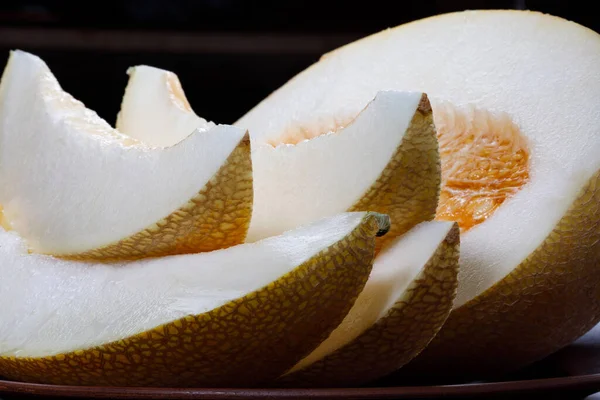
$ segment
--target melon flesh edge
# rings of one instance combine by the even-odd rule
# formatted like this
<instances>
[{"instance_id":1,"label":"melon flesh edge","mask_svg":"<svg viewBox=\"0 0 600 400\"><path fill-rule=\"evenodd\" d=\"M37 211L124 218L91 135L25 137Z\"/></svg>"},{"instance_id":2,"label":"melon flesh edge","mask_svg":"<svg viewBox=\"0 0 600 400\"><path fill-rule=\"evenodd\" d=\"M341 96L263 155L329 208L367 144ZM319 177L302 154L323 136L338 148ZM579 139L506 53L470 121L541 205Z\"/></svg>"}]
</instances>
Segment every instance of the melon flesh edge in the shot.
<instances>
[{"instance_id":1,"label":"melon flesh edge","mask_svg":"<svg viewBox=\"0 0 600 400\"><path fill-rule=\"evenodd\" d=\"M355 117L350 123L336 131L325 132L320 136L294 144L274 144L263 141L259 129L249 130L252 147L252 159L254 194L253 212L246 240L252 242L349 209L362 197L379 177L400 145L421 100L422 92L382 91L373 96L364 109L353 114L345 114L346 119L351 115ZM164 79L173 73L155 68L155 72L162 71L162 78L135 73L131 75L120 113L120 120L132 121L121 132L145 143L155 143L153 137L137 121L144 120L150 109L142 107L143 101L137 101L143 93L143 88L159 90ZM185 136L185 131L173 123L169 132L164 134L164 142L173 144ZM177 106L158 98L154 107L163 109L156 115L164 115L178 110ZM287 130L282 130L274 142L284 141ZM299 127L289 125L289 130L293 131ZM190 109L188 114L196 116Z\"/></svg>"},{"instance_id":2,"label":"melon flesh edge","mask_svg":"<svg viewBox=\"0 0 600 400\"><path fill-rule=\"evenodd\" d=\"M422 270L426 264L453 227L453 222L432 221L419 224L412 229L389 244L377 257L366 285L348 314L343 321L320 346L294 366L286 375L307 367L351 342L388 313Z\"/></svg>"},{"instance_id":3,"label":"melon flesh edge","mask_svg":"<svg viewBox=\"0 0 600 400\"><path fill-rule=\"evenodd\" d=\"M492 11L487 12L469 11L438 16L382 32L334 51L284 85L234 124L262 134L261 139L266 141L278 136L290 123L307 123L319 115L336 115L340 113L359 112L379 90L421 91L428 94L435 112L437 105L449 102L459 109L473 107L508 115L519 128L527 140L530 152L530 180L520 191L503 203L489 219L462 235L458 294L454 307L461 306L506 276L542 243L573 202L581 189L600 167L600 110L600 81L597 67L600 63L600 41L597 34L572 22L532 12Z\"/></svg>"},{"instance_id":4,"label":"melon flesh edge","mask_svg":"<svg viewBox=\"0 0 600 400\"><path fill-rule=\"evenodd\" d=\"M190 108L177 76L171 72L149 66L141 65L128 69L129 81L122 101L121 110L117 116L116 128L134 138L143 137L143 142L151 146L162 147L168 147L181 141L191 134L197 129L201 132L212 128L216 125L197 116Z\"/></svg>"},{"instance_id":5,"label":"melon flesh edge","mask_svg":"<svg viewBox=\"0 0 600 400\"><path fill-rule=\"evenodd\" d=\"M27 53L15 51L11 55L0 86L0 187L4 188L0 195L0 202L4 210L4 220L25 238L33 251L56 254L81 252L107 245L138 232L164 218L185 204L198 193L221 167L244 138L245 132L238 128L221 125L189 137L176 145L165 149L153 149L139 143L113 129L92 111L63 91L43 60Z\"/></svg>"},{"instance_id":6,"label":"melon flesh edge","mask_svg":"<svg viewBox=\"0 0 600 400\"><path fill-rule=\"evenodd\" d=\"M343 213L259 242L206 253L165 257L122 264L97 264L67 261L43 255L29 254L22 239L14 232L0 231L0 277L0 297L6 299L0 312L0 356L37 357L59 354L103 344L134 335L186 316L204 313L261 288L285 274L346 236L362 222L366 213Z\"/></svg>"}]
</instances>

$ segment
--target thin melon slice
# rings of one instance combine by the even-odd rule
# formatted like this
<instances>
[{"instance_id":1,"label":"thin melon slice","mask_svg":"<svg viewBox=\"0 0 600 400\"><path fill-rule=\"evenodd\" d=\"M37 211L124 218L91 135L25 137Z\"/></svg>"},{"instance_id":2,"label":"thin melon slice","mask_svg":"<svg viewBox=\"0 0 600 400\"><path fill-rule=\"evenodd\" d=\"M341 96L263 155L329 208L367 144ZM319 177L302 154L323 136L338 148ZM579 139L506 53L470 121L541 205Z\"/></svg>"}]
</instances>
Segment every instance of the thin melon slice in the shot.
<instances>
[{"instance_id":1,"label":"thin melon slice","mask_svg":"<svg viewBox=\"0 0 600 400\"><path fill-rule=\"evenodd\" d=\"M158 147L168 147L180 142L196 130L207 130L213 128L215 124L198 117L192 110L176 74L160 69L143 65L131 68L126 72L130 76L116 124L116 128L121 132L126 132L130 137L143 138L144 143Z\"/></svg>"},{"instance_id":2,"label":"thin melon slice","mask_svg":"<svg viewBox=\"0 0 600 400\"><path fill-rule=\"evenodd\" d=\"M193 134L177 145L164 149L152 149L120 133L64 91L43 61L34 55L15 50L11 55L0 84L0 188L0 203L3 207L5 224L26 239L32 251L78 259L115 260L205 251L231 246L244 241L251 216L253 192L249 143L245 131L234 127L221 125Z\"/></svg>"},{"instance_id":3,"label":"thin melon slice","mask_svg":"<svg viewBox=\"0 0 600 400\"><path fill-rule=\"evenodd\" d=\"M459 247L459 231L457 223L432 221L422 223L391 243L377 257L367 284L349 313L342 322L322 344L277 381L280 385L317 387L338 386L357 386L384 376L400 368L425 348L442 326L451 310L457 286Z\"/></svg>"},{"instance_id":4,"label":"thin melon slice","mask_svg":"<svg viewBox=\"0 0 600 400\"><path fill-rule=\"evenodd\" d=\"M383 91L377 94L360 110L344 113L335 122L328 113L329 109L318 110L314 115L318 120L308 126L296 123L291 109L289 115L291 122L275 136L264 138L260 128L250 130L254 179L254 208L247 241L255 241L342 211L374 211L389 214L393 222L390 233L377 243L379 247L421 222L433 219L437 205L440 180L440 161L430 105L426 95L420 92L405 92ZM172 72L140 66L130 69L130 78L119 115L119 127L123 133L143 142L156 146L176 143L190 133L189 127L169 123L169 116L183 109L170 100L165 90L165 82L175 78ZM158 141L141 122L150 118L150 109L157 116L165 116L157 125L168 129ZM200 117L196 117L198 127L206 123ZM185 108L190 115L195 116L193 110ZM152 100L154 105L146 106Z\"/></svg>"},{"instance_id":5,"label":"thin melon slice","mask_svg":"<svg viewBox=\"0 0 600 400\"><path fill-rule=\"evenodd\" d=\"M598 209L598 175L600 168L600 78L600 36L580 25L540 13L521 11L468 11L433 17L388 30L333 51L269 96L235 124L261 134L264 141L277 137L292 125L305 125L325 114L335 117L362 110L380 90L423 91L430 97L439 138L443 180L437 219L457 220L462 228L459 285L453 312L438 336L413 364L423 373L480 375L515 368L540 358L572 341L600 321L600 213Z\"/></svg>"},{"instance_id":6,"label":"thin melon slice","mask_svg":"<svg viewBox=\"0 0 600 400\"><path fill-rule=\"evenodd\" d=\"M223 387L260 385L277 377L325 339L342 320L362 290L372 268L376 235L383 235L389 226L388 216L372 213L344 213L257 243L241 245L208 253L172 256L121 264L91 264L28 253L25 245L15 232L0 231L0 295L5 301L0 312L0 375L12 379L50 384L132 386L202 386Z\"/></svg>"}]
</instances>

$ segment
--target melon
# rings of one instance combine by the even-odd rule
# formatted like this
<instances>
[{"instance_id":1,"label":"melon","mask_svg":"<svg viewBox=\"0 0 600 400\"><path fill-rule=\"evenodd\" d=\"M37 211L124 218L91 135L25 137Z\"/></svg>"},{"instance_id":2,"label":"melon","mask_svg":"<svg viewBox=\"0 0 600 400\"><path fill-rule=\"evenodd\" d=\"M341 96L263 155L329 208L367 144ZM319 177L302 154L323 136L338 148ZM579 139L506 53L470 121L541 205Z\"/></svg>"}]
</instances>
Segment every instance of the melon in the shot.
<instances>
[{"instance_id":1,"label":"melon","mask_svg":"<svg viewBox=\"0 0 600 400\"><path fill-rule=\"evenodd\" d=\"M255 204L248 240L275 233L287 226L299 225L305 220L332 213L346 200L355 196L357 188L348 185L359 184L364 177L375 176L371 168L384 168L367 194L349 208L356 210L387 210L391 217L391 230L377 242L377 250L381 251L365 289L344 321L329 338L275 384L286 386L341 386L365 382L382 376L402 366L423 349L440 329L449 313L456 293L458 262L458 227L450 222L425 224L400 239L384 241L386 237L396 238L420 222L432 219L437 205L440 179L439 158L431 118L431 108L425 95L405 92L382 91L351 121L342 127L333 124L328 135L313 137L307 127L287 131L280 139L284 144L261 142L260 135L250 131L255 188ZM121 132L152 146L176 143L196 126L182 126L170 122L170 116L181 112L181 108L171 99L164 87L177 76L173 73L143 65L129 68L129 82L124 96L117 126ZM162 120L155 125L161 127L160 137L149 134L142 121L151 118L150 109L155 117ZM393 150L392 160L385 165L377 159L378 155ZM408 122L412 119L405 131L397 131L397 127ZM202 127L206 121L197 116L197 126ZM351 168L352 172L341 171L344 166ZM197 115L190 109L186 109L190 116ZM340 153L338 158L331 157L336 151ZM333 181L336 173L341 183Z\"/></svg>"},{"instance_id":2,"label":"melon","mask_svg":"<svg viewBox=\"0 0 600 400\"><path fill-rule=\"evenodd\" d=\"M342 322L325 341L276 381L280 386L336 387L355 386L367 383L384 376L400 368L423 350L436 335L450 313L456 292L459 251L459 231L457 222L430 221L421 223L385 247L377 257L366 285L353 306Z\"/></svg>"},{"instance_id":3,"label":"melon","mask_svg":"<svg viewBox=\"0 0 600 400\"><path fill-rule=\"evenodd\" d=\"M435 218L458 222L462 233L458 290L453 309L444 327L424 352L405 368L417 374L480 376L510 370L542 358L578 337L600 321L600 108L600 35L575 23L538 12L507 10L452 12L386 30L330 52L271 94L234 124L259 136L255 141L276 141L293 128L311 126L310 136L325 134L338 122L359 114L380 91L426 92L432 106L442 166L442 184ZM338 179L348 179L355 173L345 168Z\"/></svg>"},{"instance_id":4,"label":"melon","mask_svg":"<svg viewBox=\"0 0 600 400\"><path fill-rule=\"evenodd\" d=\"M261 129L250 129L254 193L253 212L246 241L252 242L343 211L375 211L390 215L392 221L391 232L378 241L378 250L384 246L385 242L405 232L418 223L434 218L441 176L438 149L431 109L426 93L418 92L382 91L375 94L357 115L346 114L328 124L324 135L313 137L314 129L320 126L290 124L277 136L265 137ZM118 117L117 128L123 133L150 146L174 145L190 135L195 126L204 129L208 122L196 115L190 107L182 108L166 88L177 78L174 73L143 65L129 68L129 80ZM189 118L196 118L196 124L178 124L172 122L172 116L187 113ZM153 133L143 122L160 118L154 125L161 128ZM322 119L329 116L327 109L322 109ZM183 91L178 89L179 96L185 98Z\"/></svg>"},{"instance_id":5,"label":"melon","mask_svg":"<svg viewBox=\"0 0 600 400\"><path fill-rule=\"evenodd\" d=\"M88 259L109 261L215 250L242 243L246 236L251 217L253 197L250 146L246 130L226 125L214 125L204 130L198 130L181 143L167 148L152 148L121 133L63 90L47 66L40 58L22 51L13 51L10 56L0 85L0 202L3 208L2 225L15 231L26 240L31 251L82 260Z\"/></svg>"},{"instance_id":6,"label":"melon","mask_svg":"<svg viewBox=\"0 0 600 400\"><path fill-rule=\"evenodd\" d=\"M364 286L372 267L376 235L384 235L389 227L389 217L373 213L343 213L261 241L206 253L179 255L112 264L84 262L28 253L27 245L16 232L0 229L0 296L5 300L0 311L0 376L28 382L69 385L151 386L201 386L224 387L261 385L276 378L327 337L345 316Z\"/></svg>"}]
</instances>

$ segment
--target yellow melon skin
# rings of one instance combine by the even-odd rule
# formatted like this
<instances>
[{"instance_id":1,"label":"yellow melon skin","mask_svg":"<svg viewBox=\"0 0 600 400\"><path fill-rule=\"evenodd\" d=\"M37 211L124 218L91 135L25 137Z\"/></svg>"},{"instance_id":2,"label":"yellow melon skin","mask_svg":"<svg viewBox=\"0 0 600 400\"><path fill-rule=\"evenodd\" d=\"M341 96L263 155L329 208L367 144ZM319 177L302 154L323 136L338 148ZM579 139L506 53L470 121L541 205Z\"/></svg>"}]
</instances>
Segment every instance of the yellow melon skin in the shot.
<instances>
[{"instance_id":1,"label":"yellow melon skin","mask_svg":"<svg viewBox=\"0 0 600 400\"><path fill-rule=\"evenodd\" d=\"M189 316L126 339L92 348L40 358L0 357L0 375L9 379L38 383L75 385L202 387L233 387L261 385L276 378L325 339L343 319L364 286L370 273L374 256L375 237L390 223L388 217L378 214L367 213L360 224L344 238L319 253L289 273L261 289L204 314Z\"/></svg>"},{"instance_id":2,"label":"yellow melon skin","mask_svg":"<svg viewBox=\"0 0 600 400\"><path fill-rule=\"evenodd\" d=\"M276 382L277 386L292 387L337 387L361 385L382 377L398 369L409 361L425 348L438 332L450 313L458 284L459 236L459 229L456 222L418 276L388 312L373 325L351 342L307 367L280 377Z\"/></svg>"},{"instance_id":3,"label":"yellow melon skin","mask_svg":"<svg viewBox=\"0 0 600 400\"><path fill-rule=\"evenodd\" d=\"M569 209L542 244L523 262L503 279L475 298L454 310L438 335L422 353L397 374L401 377L430 377L435 376L446 379L458 378L469 379L507 372L538 360L568 344L600 322L600 201L600 170L587 183Z\"/></svg>"},{"instance_id":4,"label":"yellow melon skin","mask_svg":"<svg viewBox=\"0 0 600 400\"><path fill-rule=\"evenodd\" d=\"M234 150L223 165L199 193L184 205L162 220L135 234L108 246L76 254L59 255L63 258L82 261L107 261L137 260L142 258L205 252L229 247L244 243L251 218L253 202L252 167L249 136L247 135Z\"/></svg>"},{"instance_id":5,"label":"yellow melon skin","mask_svg":"<svg viewBox=\"0 0 600 400\"><path fill-rule=\"evenodd\" d=\"M431 105L424 93L400 145L378 178L369 189L348 211L372 211L389 215L392 222L389 233L377 239L376 251L378 252L387 244L397 237L405 233L417 224L434 219L438 202L441 182L441 164Z\"/></svg>"}]
</instances>

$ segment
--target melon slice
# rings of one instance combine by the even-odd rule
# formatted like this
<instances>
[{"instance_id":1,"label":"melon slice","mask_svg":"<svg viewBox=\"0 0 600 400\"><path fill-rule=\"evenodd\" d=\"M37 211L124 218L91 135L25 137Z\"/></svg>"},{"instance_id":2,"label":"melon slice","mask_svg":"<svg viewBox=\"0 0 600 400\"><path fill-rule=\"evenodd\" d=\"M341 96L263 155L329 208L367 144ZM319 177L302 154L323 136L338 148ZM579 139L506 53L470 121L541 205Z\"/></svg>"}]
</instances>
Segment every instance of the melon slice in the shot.
<instances>
[{"instance_id":1,"label":"melon slice","mask_svg":"<svg viewBox=\"0 0 600 400\"><path fill-rule=\"evenodd\" d=\"M391 232L378 242L378 249L390 240L421 222L433 219L437 205L440 180L440 161L430 105L426 95L420 92L381 91L361 110L342 114L337 120L331 120L327 108L314 113L320 119L311 125L291 122L275 136L264 138L260 129L250 130L254 184L254 206L247 241L252 242L342 211L375 211L390 215L392 222ZM139 66L130 69L130 78L119 115L119 129L136 140L156 146L174 144L190 133L189 127L170 123L170 116L183 111L177 102L170 101L164 83L175 78L172 72ZM164 119L155 125L166 128L159 141L139 121L151 119L150 112ZM206 123L190 109L185 108L190 115L196 118L198 127ZM149 101L155 102L152 106L146 106Z\"/></svg>"},{"instance_id":2,"label":"melon slice","mask_svg":"<svg viewBox=\"0 0 600 400\"><path fill-rule=\"evenodd\" d=\"M420 373L480 375L515 368L540 358L572 341L600 321L600 214L599 209L600 129L600 78L600 36L580 25L541 13L521 11L469 11L433 17L381 32L332 52L288 82L235 123L267 141L276 138L291 127L320 123L323 114L335 119L363 109L380 90L426 91L431 101L440 144L442 180L438 219L457 220L461 227L461 247L459 285L453 312L433 343L411 364ZM352 171L345 170L338 179L352 179Z\"/></svg>"},{"instance_id":3,"label":"melon slice","mask_svg":"<svg viewBox=\"0 0 600 400\"><path fill-rule=\"evenodd\" d=\"M389 217L374 213L344 213L257 243L241 245L208 253L172 256L112 265L86 263L27 253L26 246L15 232L0 231L0 297L12 300L4 302L0 315L0 375L11 379L52 384L131 386L245 386L262 384L277 377L320 343L341 322L365 284L371 270L376 236L384 234L389 227Z\"/></svg>"},{"instance_id":4,"label":"melon slice","mask_svg":"<svg viewBox=\"0 0 600 400\"><path fill-rule=\"evenodd\" d=\"M457 223L432 221L422 223L391 243L377 257L367 284L349 313L342 322L322 344L277 381L280 385L318 387L336 386L340 387L360 385L384 376L400 368L425 348L442 326L451 310L457 287L459 248L459 231Z\"/></svg>"},{"instance_id":5,"label":"melon slice","mask_svg":"<svg viewBox=\"0 0 600 400\"><path fill-rule=\"evenodd\" d=\"M131 68L126 72L130 76L116 124L116 128L121 132L126 132L130 137L143 138L144 143L158 147L168 147L180 142L196 130L206 130L214 128L215 124L198 117L192 110L176 74L160 69L149 66L143 65Z\"/></svg>"},{"instance_id":6,"label":"melon slice","mask_svg":"<svg viewBox=\"0 0 600 400\"><path fill-rule=\"evenodd\" d=\"M79 259L115 260L215 250L244 242L251 215L253 193L249 142L245 132L239 128L221 125L193 134L177 145L164 149L152 149L120 133L64 91L43 61L34 55L15 50L11 55L0 84L0 188L0 203L3 207L5 224L26 239L32 251Z\"/></svg>"}]
</instances>

